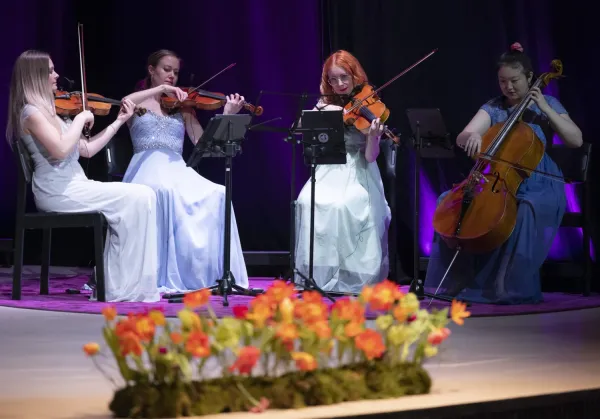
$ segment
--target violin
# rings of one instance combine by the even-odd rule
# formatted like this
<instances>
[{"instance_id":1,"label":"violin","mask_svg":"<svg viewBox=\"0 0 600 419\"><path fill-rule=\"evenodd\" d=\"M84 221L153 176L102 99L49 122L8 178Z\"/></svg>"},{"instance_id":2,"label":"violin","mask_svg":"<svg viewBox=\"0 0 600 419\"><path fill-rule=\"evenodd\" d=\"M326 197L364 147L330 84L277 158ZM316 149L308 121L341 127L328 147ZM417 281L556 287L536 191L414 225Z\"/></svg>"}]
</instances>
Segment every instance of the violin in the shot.
<instances>
[{"instance_id":1,"label":"violin","mask_svg":"<svg viewBox=\"0 0 600 419\"><path fill-rule=\"evenodd\" d=\"M64 116L74 116L86 109L90 111L95 115L102 116L108 115L113 105L121 106L121 101L104 97L100 95L91 93L87 94L87 100L85 106L82 101L82 96L81 92L77 92L55 91L55 105L57 114ZM137 106L135 112L140 116L144 115L147 109Z\"/></svg>"},{"instance_id":2,"label":"violin","mask_svg":"<svg viewBox=\"0 0 600 419\"><path fill-rule=\"evenodd\" d=\"M549 175L535 170L544 155L545 146L530 126L520 120L532 99L531 89L506 121L493 125L482 138L481 150L485 151L475 156L476 163L466 179L453 187L441 201L435 211L433 219L433 228L450 247L456 249L455 257L462 250L478 253L488 252L501 246L510 236L515 228L517 216L517 192L522 182L533 172ZM551 64L553 71L541 75L532 86L542 89L553 79L562 77L562 63L558 60L553 60Z\"/></svg>"},{"instance_id":3,"label":"violin","mask_svg":"<svg viewBox=\"0 0 600 419\"><path fill-rule=\"evenodd\" d=\"M356 87L350 99L349 103L344 106L344 111L343 120L346 125L353 126L364 134L368 134L372 121L379 118L381 123L385 123L388 119L390 115L390 109L383 103L370 84L365 83ZM383 133L389 138L397 144L400 142L399 138L385 125ZM355 90L359 93L354 93Z\"/></svg>"},{"instance_id":4,"label":"violin","mask_svg":"<svg viewBox=\"0 0 600 419\"><path fill-rule=\"evenodd\" d=\"M390 110L381 100L378 93L393 82L427 59L438 50L434 49L428 54L397 75L376 90L369 83L365 83L356 87L351 94L350 100L344 107L344 114L343 118L346 125L353 126L364 134L367 134L371 125L372 121L378 118L384 123L387 121L390 115ZM401 141L392 131L385 127L383 133L395 143L397 144Z\"/></svg>"},{"instance_id":5,"label":"violin","mask_svg":"<svg viewBox=\"0 0 600 419\"><path fill-rule=\"evenodd\" d=\"M184 92L188 93L188 97L183 101L165 95L161 97L161 107L166 110L171 111L181 108L193 108L205 110L213 110L225 106L227 101L227 97L221 93L211 92L195 88L181 88ZM260 106L256 107L248 102L244 101L243 108L258 116L262 115L264 109Z\"/></svg>"}]
</instances>

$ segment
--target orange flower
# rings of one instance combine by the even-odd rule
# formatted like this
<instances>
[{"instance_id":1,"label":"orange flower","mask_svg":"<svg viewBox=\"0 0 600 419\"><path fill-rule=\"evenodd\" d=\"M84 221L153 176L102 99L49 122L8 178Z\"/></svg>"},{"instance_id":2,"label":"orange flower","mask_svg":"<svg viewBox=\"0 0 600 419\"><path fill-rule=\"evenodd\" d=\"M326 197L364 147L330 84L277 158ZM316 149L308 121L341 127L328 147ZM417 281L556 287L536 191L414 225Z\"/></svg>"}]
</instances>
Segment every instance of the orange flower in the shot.
<instances>
[{"instance_id":1,"label":"orange flower","mask_svg":"<svg viewBox=\"0 0 600 419\"><path fill-rule=\"evenodd\" d=\"M173 343L177 345L183 342L183 337L180 333L176 332L172 332L170 335L170 337Z\"/></svg>"},{"instance_id":2,"label":"orange flower","mask_svg":"<svg viewBox=\"0 0 600 419\"><path fill-rule=\"evenodd\" d=\"M303 321L304 323L309 324L328 320L328 306L323 300L321 295L315 291L304 291L302 301L297 302L295 308L295 316Z\"/></svg>"},{"instance_id":3,"label":"orange flower","mask_svg":"<svg viewBox=\"0 0 600 419\"><path fill-rule=\"evenodd\" d=\"M344 328L344 333L346 337L351 338L358 336L364 329L362 324L360 323L355 322L351 322L347 324L346 324Z\"/></svg>"},{"instance_id":4,"label":"orange flower","mask_svg":"<svg viewBox=\"0 0 600 419\"><path fill-rule=\"evenodd\" d=\"M207 335L200 331L193 331L189 335L185 345L185 349L192 357L199 358L207 358L210 354L210 344L209 339Z\"/></svg>"},{"instance_id":5,"label":"orange flower","mask_svg":"<svg viewBox=\"0 0 600 419\"><path fill-rule=\"evenodd\" d=\"M277 305L286 299L286 298L292 300L296 298L296 292L294 283L287 283L281 280L275 280L271 286L266 290L265 294L270 301L276 305Z\"/></svg>"},{"instance_id":6,"label":"orange flower","mask_svg":"<svg viewBox=\"0 0 600 419\"><path fill-rule=\"evenodd\" d=\"M136 330L137 334L143 342L149 342L153 340L155 332L155 326L153 321L148 317L143 317L138 319L136 323Z\"/></svg>"},{"instance_id":7,"label":"orange flower","mask_svg":"<svg viewBox=\"0 0 600 419\"><path fill-rule=\"evenodd\" d=\"M110 322L110 321L114 320L117 315L117 310L115 306L113 305L105 305L102 309L102 313L106 320Z\"/></svg>"},{"instance_id":8,"label":"orange flower","mask_svg":"<svg viewBox=\"0 0 600 419\"><path fill-rule=\"evenodd\" d=\"M460 325L464 325L464 318L467 318L472 314L468 311L466 311L466 303L457 301L453 299L451 307L451 318L456 324Z\"/></svg>"},{"instance_id":9,"label":"orange flower","mask_svg":"<svg viewBox=\"0 0 600 419\"><path fill-rule=\"evenodd\" d=\"M314 332L319 338L324 339L331 337L331 329L328 322L325 320L321 320L308 325L308 329Z\"/></svg>"},{"instance_id":10,"label":"orange flower","mask_svg":"<svg viewBox=\"0 0 600 419\"><path fill-rule=\"evenodd\" d=\"M166 322L165 318L164 313L158 310L152 310L149 312L149 316L156 326L164 326Z\"/></svg>"},{"instance_id":11,"label":"orange flower","mask_svg":"<svg viewBox=\"0 0 600 419\"><path fill-rule=\"evenodd\" d=\"M247 346L240 349L238 357L232 366L228 369L232 372L236 370L241 374L250 374L252 370L258 361L260 356L260 349L253 346Z\"/></svg>"},{"instance_id":12,"label":"orange flower","mask_svg":"<svg viewBox=\"0 0 600 419\"><path fill-rule=\"evenodd\" d=\"M363 305L357 300L352 300L348 298L344 298L336 301L332 307L332 315L336 316L342 320L346 320L357 323L363 323L365 319L364 317L365 313L365 309Z\"/></svg>"},{"instance_id":13,"label":"orange flower","mask_svg":"<svg viewBox=\"0 0 600 419\"><path fill-rule=\"evenodd\" d=\"M287 343L292 342L299 337L297 328L295 324L287 323L280 325L276 333L276 335L282 342Z\"/></svg>"},{"instance_id":14,"label":"orange flower","mask_svg":"<svg viewBox=\"0 0 600 419\"><path fill-rule=\"evenodd\" d=\"M246 315L246 319L251 320L257 328L264 327L265 323L269 319L273 316L273 311L269 303L266 301L259 302L261 301L257 299L252 301L260 301L252 306L250 311Z\"/></svg>"},{"instance_id":15,"label":"orange flower","mask_svg":"<svg viewBox=\"0 0 600 419\"><path fill-rule=\"evenodd\" d=\"M377 284L374 288L369 302L370 306L373 310L389 310L393 304L403 296L403 293L399 289L398 285L388 280L385 280Z\"/></svg>"},{"instance_id":16,"label":"orange flower","mask_svg":"<svg viewBox=\"0 0 600 419\"><path fill-rule=\"evenodd\" d=\"M317 369L317 362L315 358L311 354L304 352L292 352L291 355L292 358L295 362L297 368L302 371L311 371Z\"/></svg>"},{"instance_id":17,"label":"orange flower","mask_svg":"<svg viewBox=\"0 0 600 419\"><path fill-rule=\"evenodd\" d=\"M396 305L393 310L393 315L396 320L400 323L401 323L405 322L408 318L408 314L406 312L405 308L400 305Z\"/></svg>"},{"instance_id":18,"label":"orange flower","mask_svg":"<svg viewBox=\"0 0 600 419\"><path fill-rule=\"evenodd\" d=\"M358 335L355 339L355 344L358 349L362 350L366 357L370 360L378 358L385 352L386 348L384 344L383 340L380 334L375 331L371 329L367 329Z\"/></svg>"},{"instance_id":19,"label":"orange flower","mask_svg":"<svg viewBox=\"0 0 600 419\"><path fill-rule=\"evenodd\" d=\"M99 344L94 342L86 343L83 347L83 351L89 356L93 356L97 354L99 352L100 348Z\"/></svg>"},{"instance_id":20,"label":"orange flower","mask_svg":"<svg viewBox=\"0 0 600 419\"><path fill-rule=\"evenodd\" d=\"M142 345L139 338L133 331L128 331L119 337L119 343L121 351L121 356L126 356L129 354L133 354L139 356L141 356L143 349Z\"/></svg>"},{"instance_id":21,"label":"orange flower","mask_svg":"<svg viewBox=\"0 0 600 419\"><path fill-rule=\"evenodd\" d=\"M185 306L190 309L193 309L201 307L207 304L210 298L211 294L211 290L207 289L203 289L201 290L192 292L185 294L183 301Z\"/></svg>"},{"instance_id":22,"label":"orange flower","mask_svg":"<svg viewBox=\"0 0 600 419\"><path fill-rule=\"evenodd\" d=\"M363 287L359 296L359 300L364 304L366 304L370 303L370 300L373 293L373 287L371 286L366 286L364 287Z\"/></svg>"},{"instance_id":23,"label":"orange flower","mask_svg":"<svg viewBox=\"0 0 600 419\"><path fill-rule=\"evenodd\" d=\"M451 333L449 329L447 328L438 328L430 333L428 336L428 342L433 345L438 345L442 343Z\"/></svg>"}]
</instances>

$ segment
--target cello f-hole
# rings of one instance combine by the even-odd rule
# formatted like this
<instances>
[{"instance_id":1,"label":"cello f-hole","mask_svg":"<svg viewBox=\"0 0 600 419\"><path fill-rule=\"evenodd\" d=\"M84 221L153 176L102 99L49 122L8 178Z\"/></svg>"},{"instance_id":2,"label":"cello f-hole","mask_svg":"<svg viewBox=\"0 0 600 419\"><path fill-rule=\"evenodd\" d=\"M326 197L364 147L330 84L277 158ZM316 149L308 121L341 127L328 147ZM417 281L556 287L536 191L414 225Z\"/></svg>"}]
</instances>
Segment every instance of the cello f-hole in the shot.
<instances>
[{"instance_id":1,"label":"cello f-hole","mask_svg":"<svg viewBox=\"0 0 600 419\"><path fill-rule=\"evenodd\" d=\"M491 189L491 190L493 193L497 193L501 191L497 190L496 191L496 186L499 180L499 173L497 172L494 173L495 177L496 177Z\"/></svg>"}]
</instances>

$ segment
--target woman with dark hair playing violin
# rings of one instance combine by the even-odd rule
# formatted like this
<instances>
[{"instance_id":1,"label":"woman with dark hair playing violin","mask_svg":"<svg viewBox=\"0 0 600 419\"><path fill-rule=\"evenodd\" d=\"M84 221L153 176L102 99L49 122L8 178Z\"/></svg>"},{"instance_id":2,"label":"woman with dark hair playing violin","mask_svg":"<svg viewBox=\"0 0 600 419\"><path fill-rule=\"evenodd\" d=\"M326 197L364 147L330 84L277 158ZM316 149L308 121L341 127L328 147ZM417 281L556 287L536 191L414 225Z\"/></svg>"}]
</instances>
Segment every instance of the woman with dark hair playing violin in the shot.
<instances>
[{"instance_id":1,"label":"woman with dark hair playing violin","mask_svg":"<svg viewBox=\"0 0 600 419\"><path fill-rule=\"evenodd\" d=\"M140 90L129 95L125 98L148 111L142 116L135 115L128 123L134 150L134 155L124 177L125 182L148 185L157 191L159 214L158 220L159 266L159 287L162 292L183 292L211 286L223 275L222 250L224 223L225 188L204 178L186 164L182 156L185 132L195 145L202 135L203 130L192 109L183 108L179 111L165 113L161 105L161 98L164 94L183 102L189 95L176 86L180 69L180 59L173 51L159 50L148 57L147 76L140 86ZM234 213L232 211L231 234L231 271L239 286L248 288L248 277ZM237 114L243 106L244 98L236 94L227 97L223 114Z\"/></svg>"},{"instance_id":2,"label":"woman with dark hair playing violin","mask_svg":"<svg viewBox=\"0 0 600 419\"><path fill-rule=\"evenodd\" d=\"M99 182L88 179L78 161L80 156L90 158L103 148L123 123L129 119L134 111L134 105L125 99L115 122L88 140L83 134L85 125L93 126L95 116L88 110L78 113L73 120L64 120L58 117L53 94L57 88L56 82L58 77L51 59L47 53L30 50L24 52L15 62L10 86L8 123L6 135L9 142L20 141L28 150L34 165L32 188L37 208L41 211L72 213L99 211L104 215L109 225L104 252L106 301L155 302L161 298L157 287L157 268L156 195L151 188L141 185L132 185L119 182Z\"/></svg>"},{"instance_id":3,"label":"woman with dark hair playing violin","mask_svg":"<svg viewBox=\"0 0 600 419\"><path fill-rule=\"evenodd\" d=\"M440 283L455 253L436 233L434 239L425 284L427 291L433 292L440 286L438 293L473 302L503 304L539 303L542 299L539 270L547 256L560 224L566 207L566 198L563 183L546 175L562 177L562 172L554 161L545 152L536 170L541 173L534 172L522 182L517 192L517 215L515 227L507 241L493 251L476 255L465 252L459 253L441 287ZM542 94L538 87L531 88L533 77L532 63L519 43L511 45L511 50L500 57L498 64L498 80L502 95L485 103L457 138L457 144L471 157L481 152L482 137L494 124L505 122L529 92L533 98L521 117L547 148L551 146L554 133L558 133L567 147L578 147L582 145L582 134L561 103L554 97ZM437 200L439 204L448 191Z\"/></svg>"},{"instance_id":4,"label":"woman with dark hair playing violin","mask_svg":"<svg viewBox=\"0 0 600 419\"><path fill-rule=\"evenodd\" d=\"M384 195L382 179L376 161L380 151L379 144L384 128L379 119L373 119L367 133L361 132L353 126L346 128L344 135L348 162L343 165L320 165L316 169L314 233L314 278L318 286L325 291L359 293L365 285L376 283L386 278L389 272L387 233L391 217L391 212ZM358 60L348 52L342 50L334 53L324 62L320 86L322 97L315 107L326 110L341 110L345 103L343 97L368 82L367 75ZM311 187L309 179L299 194L296 216L296 233L295 266L303 275L308 276L309 260Z\"/></svg>"}]
</instances>

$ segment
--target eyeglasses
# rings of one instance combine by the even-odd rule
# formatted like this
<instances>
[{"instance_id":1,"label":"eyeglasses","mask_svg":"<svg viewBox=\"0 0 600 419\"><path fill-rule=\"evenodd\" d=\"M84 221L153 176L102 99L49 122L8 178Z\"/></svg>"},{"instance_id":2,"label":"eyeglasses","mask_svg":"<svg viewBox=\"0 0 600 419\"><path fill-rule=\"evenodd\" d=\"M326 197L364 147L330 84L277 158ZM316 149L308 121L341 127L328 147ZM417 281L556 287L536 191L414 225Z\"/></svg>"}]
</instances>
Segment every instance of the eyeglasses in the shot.
<instances>
[{"instance_id":1,"label":"eyeglasses","mask_svg":"<svg viewBox=\"0 0 600 419\"><path fill-rule=\"evenodd\" d=\"M332 77L328 79L329 84L333 85L334 84L339 84L340 82L345 84L349 82L352 78L350 75L343 75L339 77Z\"/></svg>"}]
</instances>

